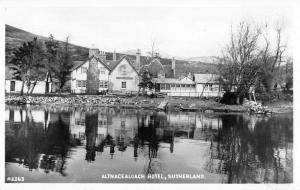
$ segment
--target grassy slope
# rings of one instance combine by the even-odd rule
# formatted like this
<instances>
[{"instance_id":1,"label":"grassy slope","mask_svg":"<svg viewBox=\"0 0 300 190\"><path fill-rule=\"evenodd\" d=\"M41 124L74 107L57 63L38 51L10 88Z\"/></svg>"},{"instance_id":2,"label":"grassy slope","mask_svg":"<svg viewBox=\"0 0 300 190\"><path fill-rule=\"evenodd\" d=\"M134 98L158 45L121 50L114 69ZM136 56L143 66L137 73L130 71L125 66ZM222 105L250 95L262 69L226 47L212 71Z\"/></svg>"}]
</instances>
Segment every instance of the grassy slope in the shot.
<instances>
[{"instance_id":1,"label":"grassy slope","mask_svg":"<svg viewBox=\"0 0 300 190\"><path fill-rule=\"evenodd\" d=\"M48 38L49 37L40 36L17 28L9 25L6 25L5 30L5 46L6 64L7 64L11 57L14 50L15 49L20 46L25 42L30 41L35 37L36 37L43 42L45 42ZM88 48L83 47L71 44L70 43L70 47L72 54L74 60L83 60L87 58L88 56Z\"/></svg>"}]
</instances>

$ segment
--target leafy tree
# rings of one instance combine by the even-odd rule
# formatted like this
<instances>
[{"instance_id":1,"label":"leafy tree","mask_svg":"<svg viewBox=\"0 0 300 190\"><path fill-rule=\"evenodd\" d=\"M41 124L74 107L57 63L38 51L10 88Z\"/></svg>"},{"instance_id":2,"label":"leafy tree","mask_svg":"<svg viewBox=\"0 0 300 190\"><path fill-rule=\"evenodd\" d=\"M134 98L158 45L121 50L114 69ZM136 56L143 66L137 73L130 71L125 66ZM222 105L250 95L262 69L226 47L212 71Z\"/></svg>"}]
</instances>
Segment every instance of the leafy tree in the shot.
<instances>
[{"instance_id":1,"label":"leafy tree","mask_svg":"<svg viewBox=\"0 0 300 190\"><path fill-rule=\"evenodd\" d=\"M57 62L58 56L57 58L59 47L59 42L55 40L54 39L53 35L51 33L47 41L45 41L46 52L47 62L48 60L48 65L47 65L50 70L51 68L51 66L55 65Z\"/></svg>"},{"instance_id":2,"label":"leafy tree","mask_svg":"<svg viewBox=\"0 0 300 190\"><path fill-rule=\"evenodd\" d=\"M71 72L72 64L70 48L69 40L69 36L67 36L64 44L58 48L58 43L53 40L54 39L49 39L47 44L46 44L48 55L48 61L53 63L55 64L51 64L50 69L50 70L53 75L59 82L59 91L61 94L62 89L65 85L69 78L69 76Z\"/></svg>"},{"instance_id":3,"label":"leafy tree","mask_svg":"<svg viewBox=\"0 0 300 190\"><path fill-rule=\"evenodd\" d=\"M138 83L139 89L137 95L137 97L140 93L141 88L142 90L142 94L145 95L146 93L146 89L151 89L149 90L153 89L154 85L152 81L152 78L148 70L147 69L143 69L141 72L141 76L139 84Z\"/></svg>"},{"instance_id":4,"label":"leafy tree","mask_svg":"<svg viewBox=\"0 0 300 190\"><path fill-rule=\"evenodd\" d=\"M43 43L35 38L34 38L33 42L32 59L32 63L29 78L28 76L27 84L28 90L27 94L32 94L33 91L36 85L38 80L44 80L45 75L47 71L45 69L45 52L43 47Z\"/></svg>"},{"instance_id":5,"label":"leafy tree","mask_svg":"<svg viewBox=\"0 0 300 190\"><path fill-rule=\"evenodd\" d=\"M26 94L32 93L33 90L37 82L44 73L44 65L45 67L44 60L44 52L42 43L35 37L32 41L26 42L20 47L16 49L13 53L14 55L12 59L10 61L10 67L14 72L15 77L21 79L22 81L21 95L23 95L24 87L24 85L26 85L28 90Z\"/></svg>"}]
</instances>

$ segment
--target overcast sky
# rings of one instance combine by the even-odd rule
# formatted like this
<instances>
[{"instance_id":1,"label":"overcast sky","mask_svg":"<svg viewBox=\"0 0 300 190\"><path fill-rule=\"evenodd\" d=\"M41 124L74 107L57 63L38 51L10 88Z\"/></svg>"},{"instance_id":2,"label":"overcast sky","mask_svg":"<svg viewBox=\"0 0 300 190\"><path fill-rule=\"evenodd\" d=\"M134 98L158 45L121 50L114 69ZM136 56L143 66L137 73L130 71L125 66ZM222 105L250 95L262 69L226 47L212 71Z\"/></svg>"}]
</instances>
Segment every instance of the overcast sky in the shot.
<instances>
[{"instance_id":1,"label":"overcast sky","mask_svg":"<svg viewBox=\"0 0 300 190\"><path fill-rule=\"evenodd\" d=\"M63 40L66 35L70 34L71 43L87 47L96 47L101 50L110 51L116 50L118 52L140 48L144 52L149 50L151 42L155 41L159 50L162 54L166 54L178 57L211 56L215 56L219 55L222 49L229 40L230 28L232 24L234 25L240 21L245 20L262 24L266 22L273 26L279 22L283 22L285 27L285 40L288 44L291 31L291 7L285 6L257 6L227 6L189 7L153 6L149 7L143 6L126 6L84 7L6 7L4 11L5 23L39 35L48 36L51 32L56 39Z\"/></svg>"}]
</instances>

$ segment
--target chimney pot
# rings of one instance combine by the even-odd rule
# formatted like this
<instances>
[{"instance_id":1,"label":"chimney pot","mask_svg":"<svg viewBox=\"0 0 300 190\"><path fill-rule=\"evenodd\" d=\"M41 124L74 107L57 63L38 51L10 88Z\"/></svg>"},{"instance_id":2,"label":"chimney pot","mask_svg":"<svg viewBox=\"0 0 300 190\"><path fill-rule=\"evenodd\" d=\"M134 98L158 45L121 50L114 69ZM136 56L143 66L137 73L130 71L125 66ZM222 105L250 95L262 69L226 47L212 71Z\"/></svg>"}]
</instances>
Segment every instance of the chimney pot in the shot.
<instances>
[{"instance_id":1,"label":"chimney pot","mask_svg":"<svg viewBox=\"0 0 300 190\"><path fill-rule=\"evenodd\" d=\"M136 65L139 72L140 68L140 63L141 65L140 61L140 57L141 53L140 49L137 49L136 56Z\"/></svg>"},{"instance_id":2,"label":"chimney pot","mask_svg":"<svg viewBox=\"0 0 300 190\"><path fill-rule=\"evenodd\" d=\"M116 51L114 48L113 57L113 61L116 61L117 60Z\"/></svg>"},{"instance_id":3,"label":"chimney pot","mask_svg":"<svg viewBox=\"0 0 300 190\"><path fill-rule=\"evenodd\" d=\"M176 69L176 61L174 56L172 59L172 66L171 64L174 76L175 79Z\"/></svg>"}]
</instances>

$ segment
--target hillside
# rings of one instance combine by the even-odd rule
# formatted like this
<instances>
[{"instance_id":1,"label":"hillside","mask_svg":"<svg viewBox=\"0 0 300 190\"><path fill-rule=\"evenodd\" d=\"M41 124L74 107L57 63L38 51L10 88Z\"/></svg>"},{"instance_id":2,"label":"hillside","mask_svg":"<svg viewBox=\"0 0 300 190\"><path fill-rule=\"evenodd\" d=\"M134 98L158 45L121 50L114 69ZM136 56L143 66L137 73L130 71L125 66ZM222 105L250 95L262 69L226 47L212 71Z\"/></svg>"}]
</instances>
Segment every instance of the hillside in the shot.
<instances>
[{"instance_id":1,"label":"hillside","mask_svg":"<svg viewBox=\"0 0 300 190\"><path fill-rule=\"evenodd\" d=\"M6 62L5 60L6 66L11 58L12 58L14 49L15 49L22 45L24 42L29 41L36 37L44 43L48 38L43 36L37 35L9 25L6 25L5 32L5 54ZM176 78L183 75L187 75L190 71L192 73L217 73L217 64L199 62L195 61L176 60ZM72 59L75 61L82 61L88 58L88 48L72 44L70 44L71 51L72 55ZM165 58L161 58L162 64L168 66L166 67L171 67L171 59ZM135 59L134 53L126 52L128 53L118 53L118 59L122 55L127 55ZM107 59L112 59L112 52L106 52ZM7 75L10 73L9 72L6 67L6 70ZM49 36L50 34L52 32L49 32ZM64 43L63 41L59 43ZM142 56L142 60L143 58L145 56Z\"/></svg>"},{"instance_id":2,"label":"hillside","mask_svg":"<svg viewBox=\"0 0 300 190\"><path fill-rule=\"evenodd\" d=\"M7 64L11 57L14 50L15 49L20 46L25 42L30 41L35 37L36 37L43 42L44 42L49 38L47 37L46 37L34 34L9 25L6 25L5 30L5 52L6 64ZM88 48L83 47L72 44L70 44L70 50L72 54L73 60L82 60L87 58L88 56ZM60 41L61 44L65 43Z\"/></svg>"}]
</instances>

